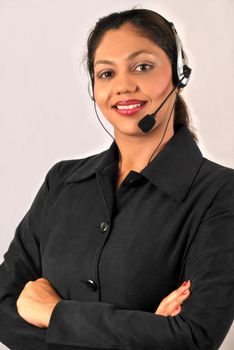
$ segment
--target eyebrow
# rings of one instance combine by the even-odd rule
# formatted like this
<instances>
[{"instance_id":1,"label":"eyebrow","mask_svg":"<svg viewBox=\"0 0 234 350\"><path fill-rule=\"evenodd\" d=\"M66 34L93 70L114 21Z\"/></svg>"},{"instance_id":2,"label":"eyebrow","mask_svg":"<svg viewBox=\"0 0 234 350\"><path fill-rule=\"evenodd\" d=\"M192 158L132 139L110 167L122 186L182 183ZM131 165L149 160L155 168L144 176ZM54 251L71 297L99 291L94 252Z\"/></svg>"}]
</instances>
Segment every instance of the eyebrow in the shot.
<instances>
[{"instance_id":1,"label":"eyebrow","mask_svg":"<svg viewBox=\"0 0 234 350\"><path fill-rule=\"evenodd\" d=\"M129 60L134 58L139 55L143 53L154 54L154 53L147 50L139 50L134 52L133 52L127 56L126 60ZM113 65L114 63L112 61L106 60L97 60L94 65L95 66L99 64L111 64Z\"/></svg>"}]
</instances>

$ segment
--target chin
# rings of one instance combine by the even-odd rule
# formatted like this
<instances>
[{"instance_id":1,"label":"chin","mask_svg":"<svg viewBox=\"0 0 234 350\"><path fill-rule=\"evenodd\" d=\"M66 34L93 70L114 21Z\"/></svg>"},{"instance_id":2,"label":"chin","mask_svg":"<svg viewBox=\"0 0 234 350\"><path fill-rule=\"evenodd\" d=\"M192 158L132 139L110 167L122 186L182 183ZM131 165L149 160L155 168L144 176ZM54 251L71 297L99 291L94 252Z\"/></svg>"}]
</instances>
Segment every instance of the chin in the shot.
<instances>
[{"instance_id":1,"label":"chin","mask_svg":"<svg viewBox=\"0 0 234 350\"><path fill-rule=\"evenodd\" d=\"M122 136L135 136L137 137L147 135L141 131L141 129L137 126L133 126L135 127L123 128L115 128L114 126L115 130L115 136L117 136L117 137L121 135Z\"/></svg>"}]
</instances>

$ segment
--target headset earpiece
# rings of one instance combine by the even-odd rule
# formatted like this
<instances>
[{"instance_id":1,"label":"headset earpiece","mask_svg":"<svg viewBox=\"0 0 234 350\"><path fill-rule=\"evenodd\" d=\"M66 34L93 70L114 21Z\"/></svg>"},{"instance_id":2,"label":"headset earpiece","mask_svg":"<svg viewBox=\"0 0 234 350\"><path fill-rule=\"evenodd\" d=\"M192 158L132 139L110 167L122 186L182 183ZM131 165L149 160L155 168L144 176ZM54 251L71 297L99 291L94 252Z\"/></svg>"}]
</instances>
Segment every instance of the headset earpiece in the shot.
<instances>
[{"instance_id":1,"label":"headset earpiece","mask_svg":"<svg viewBox=\"0 0 234 350\"><path fill-rule=\"evenodd\" d=\"M176 43L177 51L177 58L176 63L173 67L173 78L175 81L175 85L177 85L179 81L181 81L178 86L182 88L186 86L188 83L191 73L191 69L188 65L188 60L186 55L183 49L181 41L178 35L174 25L172 22L169 22L171 28L174 34Z\"/></svg>"},{"instance_id":2,"label":"headset earpiece","mask_svg":"<svg viewBox=\"0 0 234 350\"><path fill-rule=\"evenodd\" d=\"M88 89L89 95L92 101L95 101L94 92L93 85L94 87L94 82L92 76L91 77L91 81L89 81L88 85Z\"/></svg>"},{"instance_id":3,"label":"headset earpiece","mask_svg":"<svg viewBox=\"0 0 234 350\"><path fill-rule=\"evenodd\" d=\"M186 79L187 77L187 80L190 76L191 72L191 68L189 67L185 64L183 67L183 72Z\"/></svg>"},{"instance_id":4,"label":"headset earpiece","mask_svg":"<svg viewBox=\"0 0 234 350\"><path fill-rule=\"evenodd\" d=\"M92 93L92 97L91 97L94 102L95 102L94 91L94 76L92 72L91 77L91 81Z\"/></svg>"}]
</instances>

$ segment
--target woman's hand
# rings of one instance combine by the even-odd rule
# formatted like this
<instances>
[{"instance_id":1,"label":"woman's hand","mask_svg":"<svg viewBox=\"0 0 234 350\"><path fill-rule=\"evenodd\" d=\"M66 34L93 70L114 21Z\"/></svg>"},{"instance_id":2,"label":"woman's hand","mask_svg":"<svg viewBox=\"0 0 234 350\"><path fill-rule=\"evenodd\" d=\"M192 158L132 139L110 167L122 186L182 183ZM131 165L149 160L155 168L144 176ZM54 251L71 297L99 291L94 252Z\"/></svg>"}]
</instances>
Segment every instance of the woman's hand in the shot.
<instances>
[{"instance_id":1,"label":"woman's hand","mask_svg":"<svg viewBox=\"0 0 234 350\"><path fill-rule=\"evenodd\" d=\"M185 300L189 297L190 293L191 281L189 280L187 284L185 284L186 282L183 283L179 288L175 290L162 300L157 309L154 313L158 315L169 316L175 316L181 312L181 306L184 301Z\"/></svg>"},{"instance_id":2,"label":"woman's hand","mask_svg":"<svg viewBox=\"0 0 234 350\"><path fill-rule=\"evenodd\" d=\"M53 288L48 280L44 278L40 278L34 281L30 281L25 284L24 288L18 298L16 304L19 315L26 321L31 324L38 327L42 328L46 328L48 327L52 312L57 303L62 299Z\"/></svg>"}]
</instances>

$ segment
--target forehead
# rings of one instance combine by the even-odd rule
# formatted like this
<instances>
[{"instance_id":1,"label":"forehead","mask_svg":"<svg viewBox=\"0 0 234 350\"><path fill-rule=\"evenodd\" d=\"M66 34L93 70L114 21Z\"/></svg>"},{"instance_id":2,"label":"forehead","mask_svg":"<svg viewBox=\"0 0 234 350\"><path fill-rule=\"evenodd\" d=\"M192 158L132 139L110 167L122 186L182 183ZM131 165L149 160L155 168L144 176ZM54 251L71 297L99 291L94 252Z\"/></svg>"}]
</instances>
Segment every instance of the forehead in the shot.
<instances>
[{"instance_id":1,"label":"forehead","mask_svg":"<svg viewBox=\"0 0 234 350\"><path fill-rule=\"evenodd\" d=\"M100 42L96 50L94 57L94 62L100 59L114 59L118 59L118 57L127 55L131 52L141 50L146 50L158 54L164 51L154 42L145 36L139 29L128 23L127 23L116 29L111 29L106 32Z\"/></svg>"}]
</instances>

